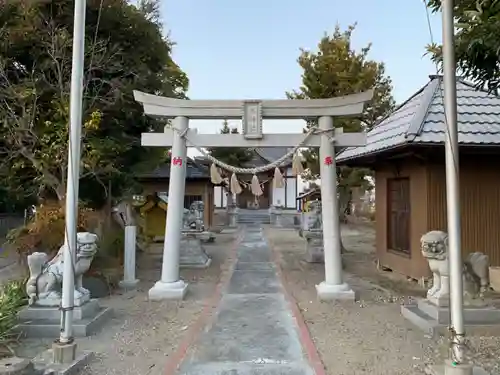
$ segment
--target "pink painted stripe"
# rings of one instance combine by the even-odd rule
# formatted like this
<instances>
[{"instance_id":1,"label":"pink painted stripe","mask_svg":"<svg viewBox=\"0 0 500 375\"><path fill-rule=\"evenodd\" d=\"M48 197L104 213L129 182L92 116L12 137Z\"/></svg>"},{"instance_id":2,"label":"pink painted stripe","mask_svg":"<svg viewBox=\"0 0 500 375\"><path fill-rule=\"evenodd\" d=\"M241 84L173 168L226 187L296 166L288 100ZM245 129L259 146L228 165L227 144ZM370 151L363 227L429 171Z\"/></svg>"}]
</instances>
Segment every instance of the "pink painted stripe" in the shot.
<instances>
[{"instance_id":1,"label":"pink painted stripe","mask_svg":"<svg viewBox=\"0 0 500 375\"><path fill-rule=\"evenodd\" d=\"M200 315L193 325L188 330L184 338L174 353L170 355L165 368L166 375L173 375L179 368L182 362L185 358L191 346L197 342L198 342L204 327L210 323L213 317L217 307L222 297L222 292L229 282L231 276L236 263L236 250L242 239L242 235L241 232L235 240L230 252L230 255L223 265L229 265L229 268L226 274L222 275L217 285L213 295L207 301Z\"/></svg>"},{"instance_id":2,"label":"pink painted stripe","mask_svg":"<svg viewBox=\"0 0 500 375\"><path fill-rule=\"evenodd\" d=\"M282 284L283 292L288 303L299 330L299 338L303 347L307 354L308 360L316 375L327 375L324 365L318 352L303 316L293 295L287 286L287 282L286 277L281 270L280 263L281 256L274 248L273 244L270 243L271 250L273 255L273 260L276 266L278 276Z\"/></svg>"}]
</instances>

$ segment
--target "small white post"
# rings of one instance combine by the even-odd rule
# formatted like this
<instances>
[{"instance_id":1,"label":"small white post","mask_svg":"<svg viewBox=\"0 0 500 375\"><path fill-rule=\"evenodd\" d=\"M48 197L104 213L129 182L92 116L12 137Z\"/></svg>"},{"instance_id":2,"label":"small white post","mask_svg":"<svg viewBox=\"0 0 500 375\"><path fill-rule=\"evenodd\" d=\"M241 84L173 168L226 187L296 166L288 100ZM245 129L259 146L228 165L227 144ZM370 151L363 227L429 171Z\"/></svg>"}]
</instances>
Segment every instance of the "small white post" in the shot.
<instances>
[{"instance_id":1,"label":"small white post","mask_svg":"<svg viewBox=\"0 0 500 375\"><path fill-rule=\"evenodd\" d=\"M355 294L348 284L343 282L339 214L339 206L337 194L337 180L335 154L334 146L330 138L334 137L333 128L333 119L329 116L323 116L319 118L319 128L329 132L324 132L321 137L319 154L320 158L321 189L322 203L323 237L325 270L325 280L316 286L318 297L323 300L332 300L337 299L350 300L354 300Z\"/></svg>"},{"instance_id":2,"label":"small white post","mask_svg":"<svg viewBox=\"0 0 500 375\"><path fill-rule=\"evenodd\" d=\"M179 276L179 259L183 212L184 208L185 182L186 168L187 148L186 139L178 134L188 129L189 121L187 117L176 117L173 122L173 125L177 130L174 134L172 146L168 200L168 206L167 213L161 279L149 291L149 298L152 300L175 299L183 299L187 290L187 285Z\"/></svg>"},{"instance_id":3,"label":"small white post","mask_svg":"<svg viewBox=\"0 0 500 375\"><path fill-rule=\"evenodd\" d=\"M124 271L123 280L119 284L120 287L124 289L134 289L137 285L139 281L136 277L136 239L137 227L134 225L125 225L124 242Z\"/></svg>"}]
</instances>

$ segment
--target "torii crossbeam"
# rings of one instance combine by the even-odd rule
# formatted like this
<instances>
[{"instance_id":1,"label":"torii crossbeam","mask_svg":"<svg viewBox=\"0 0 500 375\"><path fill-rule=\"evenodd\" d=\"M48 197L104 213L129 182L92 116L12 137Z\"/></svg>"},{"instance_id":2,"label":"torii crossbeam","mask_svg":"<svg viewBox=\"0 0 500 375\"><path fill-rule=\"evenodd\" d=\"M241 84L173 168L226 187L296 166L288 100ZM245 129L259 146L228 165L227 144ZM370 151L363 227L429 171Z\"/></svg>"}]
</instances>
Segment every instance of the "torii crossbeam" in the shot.
<instances>
[{"instance_id":1,"label":"torii crossbeam","mask_svg":"<svg viewBox=\"0 0 500 375\"><path fill-rule=\"evenodd\" d=\"M186 100L162 97L134 91L135 100L142 103L146 114L165 118L174 119L172 127L165 127L164 133L142 133L142 145L154 147L172 147L172 161L169 188L169 207L166 220L166 229L161 279L149 291L149 299L183 299L188 286L179 278L179 255L185 184L187 146L193 146L205 148L214 147L294 147L302 143L302 147L320 147L320 161L323 230L325 269L325 281L316 286L320 299L354 299L354 293L348 285L343 282L342 271L339 218L339 206L337 196L335 147L361 146L366 144L366 133L343 133L342 129L333 129L333 117L359 116L363 112L365 103L373 97L373 90L367 92L329 99L295 100ZM304 141L305 134L262 134L262 119L318 119L318 124L321 134L312 134ZM189 119L243 119L243 134L198 134L196 130L189 129Z\"/></svg>"}]
</instances>

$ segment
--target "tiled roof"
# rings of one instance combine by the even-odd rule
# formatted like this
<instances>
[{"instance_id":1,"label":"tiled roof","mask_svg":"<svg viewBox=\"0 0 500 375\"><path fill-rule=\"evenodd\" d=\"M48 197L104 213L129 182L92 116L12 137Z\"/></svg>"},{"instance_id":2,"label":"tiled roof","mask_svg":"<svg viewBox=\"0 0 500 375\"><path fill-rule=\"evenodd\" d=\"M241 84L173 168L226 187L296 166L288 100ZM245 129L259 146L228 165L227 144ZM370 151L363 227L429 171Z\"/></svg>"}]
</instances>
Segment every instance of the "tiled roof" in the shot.
<instances>
[{"instance_id":1,"label":"tiled roof","mask_svg":"<svg viewBox=\"0 0 500 375\"><path fill-rule=\"evenodd\" d=\"M278 159L282 157L289 151L289 147L265 147L261 148L256 148L255 150L257 153L268 161L273 162Z\"/></svg>"},{"instance_id":2,"label":"tiled roof","mask_svg":"<svg viewBox=\"0 0 500 375\"><path fill-rule=\"evenodd\" d=\"M445 139L445 118L443 102L444 88L441 76L431 76L430 82L399 107L390 115L368 132L366 146L348 148L337 155L337 161L353 159L363 156L376 154L385 150L411 144L443 144ZM458 138L461 145L500 145L500 97L483 91L478 91L470 84L460 78L457 81Z\"/></svg>"},{"instance_id":3,"label":"tiled roof","mask_svg":"<svg viewBox=\"0 0 500 375\"><path fill-rule=\"evenodd\" d=\"M253 149L252 155L252 159L245 163L243 163L242 167L247 168L251 168L263 166L273 162L278 159L285 155L290 149L286 147L263 147ZM199 164L210 165L209 161L205 156L199 156L194 158ZM288 165L292 163L292 157L285 161L284 165Z\"/></svg>"},{"instance_id":4,"label":"tiled roof","mask_svg":"<svg viewBox=\"0 0 500 375\"><path fill-rule=\"evenodd\" d=\"M210 179L209 169L207 167L188 158L186 169L186 179ZM139 175L138 178L146 178L150 179L159 178L170 178L170 163L164 163L156 168L151 172Z\"/></svg>"},{"instance_id":5,"label":"tiled roof","mask_svg":"<svg viewBox=\"0 0 500 375\"><path fill-rule=\"evenodd\" d=\"M290 150L286 147L261 147L253 150L253 156L251 160L243 164L243 167L250 168L264 166L277 160L282 157ZM292 158L288 158L283 165L288 165L292 163Z\"/></svg>"}]
</instances>

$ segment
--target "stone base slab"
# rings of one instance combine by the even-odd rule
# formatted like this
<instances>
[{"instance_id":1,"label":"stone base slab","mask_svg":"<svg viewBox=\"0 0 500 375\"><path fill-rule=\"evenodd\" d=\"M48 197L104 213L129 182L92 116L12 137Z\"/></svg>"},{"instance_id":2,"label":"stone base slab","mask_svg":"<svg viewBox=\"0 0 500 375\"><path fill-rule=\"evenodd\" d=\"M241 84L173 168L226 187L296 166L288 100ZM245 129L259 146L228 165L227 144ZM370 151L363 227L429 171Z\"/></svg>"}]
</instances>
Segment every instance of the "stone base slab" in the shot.
<instances>
[{"instance_id":1,"label":"stone base slab","mask_svg":"<svg viewBox=\"0 0 500 375\"><path fill-rule=\"evenodd\" d=\"M230 228L226 228L222 229L220 233L223 234L233 234L237 232L238 230L238 228L236 227L231 228L230 226Z\"/></svg>"},{"instance_id":2,"label":"stone base slab","mask_svg":"<svg viewBox=\"0 0 500 375\"><path fill-rule=\"evenodd\" d=\"M355 301L356 297L355 292L350 288L348 284L344 283L339 285L326 284L324 281L316 286L317 294L319 299L323 301L334 300L344 300Z\"/></svg>"},{"instance_id":3,"label":"stone base slab","mask_svg":"<svg viewBox=\"0 0 500 375\"><path fill-rule=\"evenodd\" d=\"M136 280L121 280L119 283L119 287L122 289L127 290L131 290L136 289L137 285L138 285L140 280L138 279L134 279Z\"/></svg>"},{"instance_id":4,"label":"stone base slab","mask_svg":"<svg viewBox=\"0 0 500 375\"><path fill-rule=\"evenodd\" d=\"M482 324L487 323L496 324L500 324L500 310L492 306L474 307L466 307L464 309L464 322L473 324L476 323ZM420 310L435 320L440 324L450 324L450 312L449 307L437 306L427 299L419 299L417 305Z\"/></svg>"},{"instance_id":5,"label":"stone base slab","mask_svg":"<svg viewBox=\"0 0 500 375\"><path fill-rule=\"evenodd\" d=\"M401 314L416 326L428 334L433 335L446 334L448 330L449 320L449 308L436 306L426 299L421 299L415 304L401 306ZM466 333L469 335L482 335L486 333L490 335L500 335L500 310L489 306L487 307L464 307L464 320L466 327Z\"/></svg>"},{"instance_id":6,"label":"stone base slab","mask_svg":"<svg viewBox=\"0 0 500 375\"><path fill-rule=\"evenodd\" d=\"M74 375L79 373L94 357L94 353L87 351L77 352L75 359L68 363L59 364L53 362L54 354L53 349L50 349L43 352L33 359L33 362L35 369L38 373L60 375Z\"/></svg>"},{"instance_id":7,"label":"stone base slab","mask_svg":"<svg viewBox=\"0 0 500 375\"><path fill-rule=\"evenodd\" d=\"M324 252L323 237L322 232L312 235L311 236L310 232L305 232L304 237L306 241L306 258L305 260L309 263L324 263Z\"/></svg>"},{"instance_id":8,"label":"stone base slab","mask_svg":"<svg viewBox=\"0 0 500 375\"><path fill-rule=\"evenodd\" d=\"M181 239L180 247L180 251L179 266L182 268L206 268L210 266L211 262L211 258L207 254L202 244L200 239L192 235L188 235Z\"/></svg>"},{"instance_id":9,"label":"stone base slab","mask_svg":"<svg viewBox=\"0 0 500 375\"><path fill-rule=\"evenodd\" d=\"M490 375L485 370L479 367L468 364L458 365L453 365L450 360L446 360L444 365L438 365L430 366L425 370L426 374L431 375Z\"/></svg>"},{"instance_id":10,"label":"stone base slab","mask_svg":"<svg viewBox=\"0 0 500 375\"><path fill-rule=\"evenodd\" d=\"M45 307L59 307L61 304L61 295L55 296L44 297L39 299L35 302L36 306ZM74 307L79 307L84 305L90 301L91 299L90 293L87 290L86 293L81 293L75 290L74 303Z\"/></svg>"},{"instance_id":11,"label":"stone base slab","mask_svg":"<svg viewBox=\"0 0 500 375\"><path fill-rule=\"evenodd\" d=\"M20 333L24 336L30 338L51 338L58 337L60 333L61 312L59 308L49 307L28 307L19 312L19 324L12 329L16 333ZM101 328L107 319L111 317L112 313L112 309L100 306L97 300L92 300L84 305L74 309L73 335L76 337L85 337L89 336Z\"/></svg>"},{"instance_id":12,"label":"stone base slab","mask_svg":"<svg viewBox=\"0 0 500 375\"><path fill-rule=\"evenodd\" d=\"M198 236L203 243L211 243L215 242L216 237L214 233L209 231L205 231L201 233Z\"/></svg>"},{"instance_id":13,"label":"stone base slab","mask_svg":"<svg viewBox=\"0 0 500 375\"><path fill-rule=\"evenodd\" d=\"M35 320L39 319L44 320L52 320L59 321L61 316L61 309L54 307L35 306L26 307L19 311L18 315L18 319L21 321ZM74 320L88 319L95 316L99 311L101 307L100 306L98 300L94 299L87 303L82 306L75 307L73 311L73 316Z\"/></svg>"},{"instance_id":14,"label":"stone base slab","mask_svg":"<svg viewBox=\"0 0 500 375\"><path fill-rule=\"evenodd\" d=\"M35 370L33 364L30 360L26 358L12 357L8 357L0 359L0 374L5 375L33 375Z\"/></svg>"},{"instance_id":15,"label":"stone base slab","mask_svg":"<svg viewBox=\"0 0 500 375\"><path fill-rule=\"evenodd\" d=\"M188 284L182 280L178 280L178 281L170 283L166 283L159 281L150 289L148 295L150 300L183 300L187 292Z\"/></svg>"}]
</instances>

